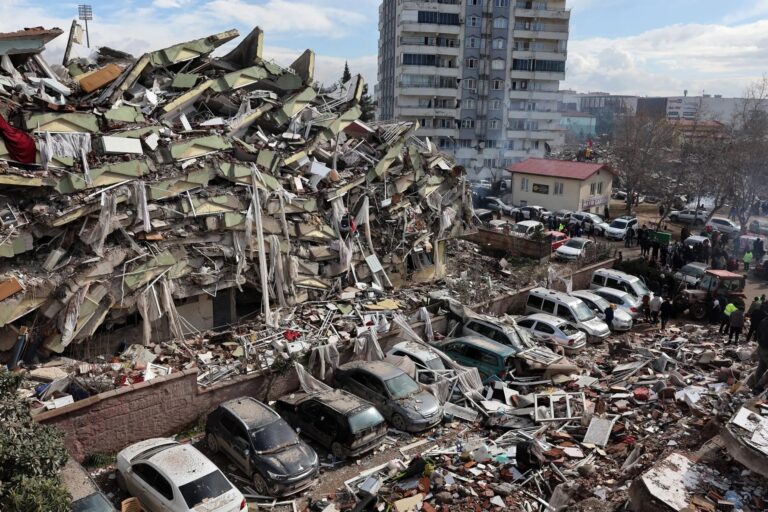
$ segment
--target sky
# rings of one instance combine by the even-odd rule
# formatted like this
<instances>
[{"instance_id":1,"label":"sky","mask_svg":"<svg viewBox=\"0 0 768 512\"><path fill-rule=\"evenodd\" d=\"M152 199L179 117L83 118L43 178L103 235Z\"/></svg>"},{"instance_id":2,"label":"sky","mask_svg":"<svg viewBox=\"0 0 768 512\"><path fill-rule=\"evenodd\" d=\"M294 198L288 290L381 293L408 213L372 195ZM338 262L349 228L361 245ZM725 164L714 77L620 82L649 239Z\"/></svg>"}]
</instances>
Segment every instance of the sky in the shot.
<instances>
[{"instance_id":1,"label":"sky","mask_svg":"<svg viewBox=\"0 0 768 512\"><path fill-rule=\"evenodd\" d=\"M742 96L747 87L768 72L768 0L567 0L572 12L566 79L561 86L582 92L597 91L645 96L662 96L703 93ZM107 46L137 54L234 28L245 36L256 24L265 30L265 56L287 66L308 47L317 52L316 78L326 84L337 81L347 60L353 73L361 73L369 83L376 83L378 32L378 0L90 0L95 15L90 27L92 46ZM77 3L64 0L1 0L0 5L0 31L14 31L24 27L41 26L68 29L77 11ZM60 60L66 41L65 34L50 43L45 57L54 64ZM87 47L76 47L74 55L88 56Z\"/></svg>"}]
</instances>

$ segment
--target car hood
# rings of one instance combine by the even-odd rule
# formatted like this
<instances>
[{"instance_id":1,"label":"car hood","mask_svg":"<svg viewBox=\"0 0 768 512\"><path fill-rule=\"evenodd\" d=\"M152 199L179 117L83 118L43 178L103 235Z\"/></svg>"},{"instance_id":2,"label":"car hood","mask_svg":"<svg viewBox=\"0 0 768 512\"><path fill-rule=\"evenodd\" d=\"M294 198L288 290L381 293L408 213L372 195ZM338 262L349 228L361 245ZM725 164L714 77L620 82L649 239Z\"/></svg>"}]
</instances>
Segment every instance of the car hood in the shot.
<instances>
[{"instance_id":1,"label":"car hood","mask_svg":"<svg viewBox=\"0 0 768 512\"><path fill-rule=\"evenodd\" d=\"M601 320L597 318L592 319L581 323L590 331L590 334L597 335L604 334L610 331L606 323Z\"/></svg>"},{"instance_id":2,"label":"car hood","mask_svg":"<svg viewBox=\"0 0 768 512\"><path fill-rule=\"evenodd\" d=\"M396 400L397 405L410 417L430 417L439 411L440 405L435 396L426 391L421 391L407 398Z\"/></svg>"},{"instance_id":3,"label":"car hood","mask_svg":"<svg viewBox=\"0 0 768 512\"><path fill-rule=\"evenodd\" d=\"M626 231L626 227L624 228L620 228L607 226L606 231L613 233L621 233Z\"/></svg>"},{"instance_id":4,"label":"car hood","mask_svg":"<svg viewBox=\"0 0 768 512\"><path fill-rule=\"evenodd\" d=\"M280 475L293 476L304 472L313 467L317 460L315 452L303 441L295 445L290 446L278 452L265 454L258 454L257 458L259 462L264 464L268 470Z\"/></svg>"}]
</instances>

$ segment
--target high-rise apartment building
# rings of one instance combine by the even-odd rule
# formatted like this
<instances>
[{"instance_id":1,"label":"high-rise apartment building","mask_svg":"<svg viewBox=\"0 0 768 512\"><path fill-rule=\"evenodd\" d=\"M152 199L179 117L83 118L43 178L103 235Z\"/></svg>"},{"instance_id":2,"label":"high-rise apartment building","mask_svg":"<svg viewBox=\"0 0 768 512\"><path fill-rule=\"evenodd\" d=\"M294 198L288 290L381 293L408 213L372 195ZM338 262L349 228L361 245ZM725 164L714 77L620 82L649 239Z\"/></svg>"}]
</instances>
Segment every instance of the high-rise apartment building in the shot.
<instances>
[{"instance_id":1,"label":"high-rise apartment building","mask_svg":"<svg viewBox=\"0 0 768 512\"><path fill-rule=\"evenodd\" d=\"M420 136L428 137L444 151L453 153L460 164L477 173L497 170L525 158L545 155L547 148L559 145L563 139L558 108L560 99L559 82L564 79L570 16L565 0L531 1L505 0L383 0L379 11L378 115L381 120L415 120L421 124Z\"/></svg>"}]
</instances>

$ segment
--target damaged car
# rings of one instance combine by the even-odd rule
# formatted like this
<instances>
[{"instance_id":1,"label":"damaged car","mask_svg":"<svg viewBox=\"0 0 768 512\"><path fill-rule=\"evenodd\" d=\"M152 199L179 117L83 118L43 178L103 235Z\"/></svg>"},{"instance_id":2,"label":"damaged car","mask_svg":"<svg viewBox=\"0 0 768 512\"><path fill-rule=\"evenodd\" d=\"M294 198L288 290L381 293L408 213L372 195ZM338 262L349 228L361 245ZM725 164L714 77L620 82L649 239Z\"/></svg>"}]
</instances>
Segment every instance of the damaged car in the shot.
<instances>
[{"instance_id":1,"label":"damaged car","mask_svg":"<svg viewBox=\"0 0 768 512\"><path fill-rule=\"evenodd\" d=\"M218 467L193 446L179 443L170 438L153 438L133 444L119 452L116 459L117 470L116 479L119 487L138 499L147 512L238 512L247 510L247 505L244 497L224 475Z\"/></svg>"},{"instance_id":2,"label":"damaged car","mask_svg":"<svg viewBox=\"0 0 768 512\"><path fill-rule=\"evenodd\" d=\"M385 420L376 408L368 402L348 392L336 389L309 393L303 392L296 392L278 399L275 404L275 408L284 419L303 435L311 439L331 452L336 459L342 459L359 456L379 446L386 435L387 429Z\"/></svg>"},{"instance_id":3,"label":"damaged car","mask_svg":"<svg viewBox=\"0 0 768 512\"><path fill-rule=\"evenodd\" d=\"M338 387L373 403L393 427L401 431L416 432L428 429L440 423L443 416L443 408L436 397L398 367L383 361L354 361L338 367L335 377Z\"/></svg>"},{"instance_id":4,"label":"damaged car","mask_svg":"<svg viewBox=\"0 0 768 512\"><path fill-rule=\"evenodd\" d=\"M319 467L317 454L297 434L290 425L268 406L250 397L241 397L224 403L208 415L206 426L206 440L211 452L222 452L240 468L250 478L257 493L261 495L283 496L297 493L311 486L317 477Z\"/></svg>"}]
</instances>

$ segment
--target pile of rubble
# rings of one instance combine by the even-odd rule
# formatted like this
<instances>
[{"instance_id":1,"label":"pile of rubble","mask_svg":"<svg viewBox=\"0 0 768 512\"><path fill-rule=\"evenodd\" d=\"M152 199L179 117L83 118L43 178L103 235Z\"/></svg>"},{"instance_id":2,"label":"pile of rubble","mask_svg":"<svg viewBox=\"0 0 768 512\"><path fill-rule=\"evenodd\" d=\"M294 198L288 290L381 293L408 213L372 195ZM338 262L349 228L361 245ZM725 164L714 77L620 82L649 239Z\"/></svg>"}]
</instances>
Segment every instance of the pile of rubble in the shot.
<instances>
[{"instance_id":1,"label":"pile of rubble","mask_svg":"<svg viewBox=\"0 0 768 512\"><path fill-rule=\"evenodd\" d=\"M68 59L73 33L63 67L48 65L41 55L46 43L63 32L38 28L0 35L2 41L24 41L0 48L0 111L9 122L0 126L4 143L0 145L0 265L0 351L11 368L36 354L71 352L91 356L127 349L120 339L145 344L177 339L174 351L206 362L182 341L210 328L241 322L237 307L242 301L258 327L235 333L233 351L260 358L253 346L292 328L302 337L301 305L332 301L346 314L366 301L375 310L397 309L389 290L445 277L446 241L472 229L472 209L462 169L413 134L418 126L411 123L363 123L359 118L364 82L360 76L326 89L314 84L314 54L308 50L287 68L262 58L263 34L257 27L226 55L213 58L212 51L239 36L235 29L135 57L104 47L91 59ZM215 319L178 311L180 307L205 300ZM73 350L105 335L113 341L110 351ZM325 310L312 325L315 338L333 326ZM120 329L134 326L139 336L125 336Z\"/></svg>"},{"instance_id":2,"label":"pile of rubble","mask_svg":"<svg viewBox=\"0 0 768 512\"><path fill-rule=\"evenodd\" d=\"M578 358L582 373L568 376L558 375L549 380L499 380L483 387L475 404L478 421L472 423L457 415L439 433L400 450L401 458L367 470L345 483L345 488L314 505L314 510L345 510L370 500L387 503L395 510L617 511L706 511L725 510L758 511L768 508L768 483L765 468L768 463L768 401L748 399L752 395L743 382L754 365L751 359L752 347L724 348L714 329L686 324L662 333L652 330L624 335L608 346L591 347ZM740 446L729 444L722 426L727 424Z\"/></svg>"}]
</instances>

